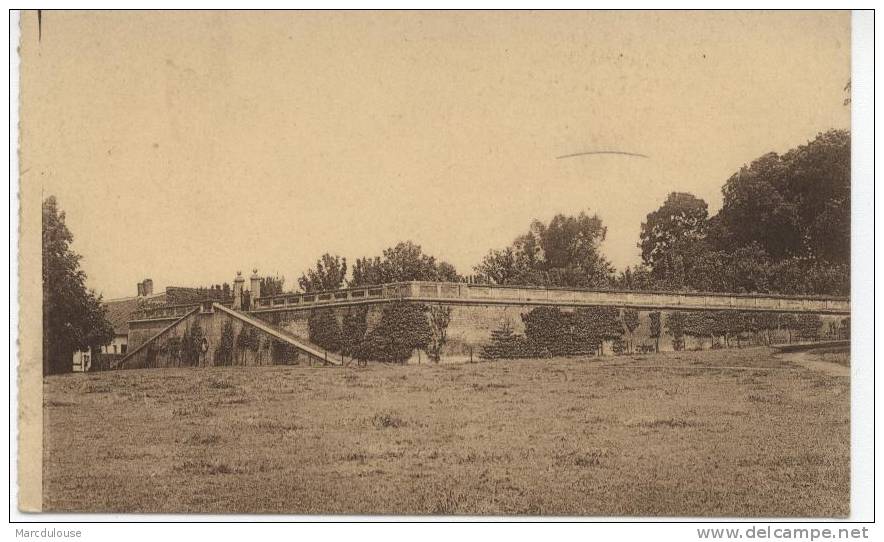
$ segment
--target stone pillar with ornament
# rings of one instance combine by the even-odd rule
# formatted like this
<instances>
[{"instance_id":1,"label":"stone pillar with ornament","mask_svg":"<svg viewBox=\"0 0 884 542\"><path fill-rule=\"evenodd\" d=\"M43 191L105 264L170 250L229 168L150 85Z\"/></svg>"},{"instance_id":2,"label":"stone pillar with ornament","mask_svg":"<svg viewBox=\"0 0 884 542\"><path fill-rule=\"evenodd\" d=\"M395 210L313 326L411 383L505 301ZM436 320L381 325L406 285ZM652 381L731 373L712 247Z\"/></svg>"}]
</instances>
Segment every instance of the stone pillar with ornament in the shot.
<instances>
[{"instance_id":1,"label":"stone pillar with ornament","mask_svg":"<svg viewBox=\"0 0 884 542\"><path fill-rule=\"evenodd\" d=\"M244 279L241 272L238 271L233 283L233 304L232 308L235 310L242 310L243 306L243 297Z\"/></svg>"}]
</instances>

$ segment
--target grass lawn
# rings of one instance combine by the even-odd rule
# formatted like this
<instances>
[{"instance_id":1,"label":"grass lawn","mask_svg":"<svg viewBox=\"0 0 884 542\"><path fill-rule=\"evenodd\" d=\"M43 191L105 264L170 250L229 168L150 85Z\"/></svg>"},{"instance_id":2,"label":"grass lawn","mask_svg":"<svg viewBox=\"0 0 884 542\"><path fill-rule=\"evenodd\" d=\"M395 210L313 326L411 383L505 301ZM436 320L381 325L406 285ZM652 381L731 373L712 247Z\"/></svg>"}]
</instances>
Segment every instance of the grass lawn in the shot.
<instances>
[{"instance_id":1,"label":"grass lawn","mask_svg":"<svg viewBox=\"0 0 884 542\"><path fill-rule=\"evenodd\" d=\"M252 513L729 516L846 516L849 511L849 379L795 365L763 348L738 350L672 353L635 357L504 361L459 365L350 368L268 367L135 370L47 377L44 382L44 511Z\"/></svg>"}]
</instances>

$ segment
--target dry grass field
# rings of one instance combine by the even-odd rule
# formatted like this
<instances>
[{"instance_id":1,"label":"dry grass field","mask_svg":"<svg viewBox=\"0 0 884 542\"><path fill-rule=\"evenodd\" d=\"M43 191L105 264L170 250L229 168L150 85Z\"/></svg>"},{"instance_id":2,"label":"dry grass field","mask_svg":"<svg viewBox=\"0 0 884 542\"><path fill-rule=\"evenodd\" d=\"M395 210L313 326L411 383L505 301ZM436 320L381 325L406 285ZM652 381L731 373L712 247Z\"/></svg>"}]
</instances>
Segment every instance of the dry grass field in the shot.
<instances>
[{"instance_id":1,"label":"dry grass field","mask_svg":"<svg viewBox=\"0 0 884 542\"><path fill-rule=\"evenodd\" d=\"M830 372L813 370L762 348L740 350L672 353L637 357L506 361L459 365L350 368L281 367L141 370L49 377L45 379L44 509L56 511L250 513L728 516L845 516L849 511L849 379Z\"/></svg>"}]
</instances>

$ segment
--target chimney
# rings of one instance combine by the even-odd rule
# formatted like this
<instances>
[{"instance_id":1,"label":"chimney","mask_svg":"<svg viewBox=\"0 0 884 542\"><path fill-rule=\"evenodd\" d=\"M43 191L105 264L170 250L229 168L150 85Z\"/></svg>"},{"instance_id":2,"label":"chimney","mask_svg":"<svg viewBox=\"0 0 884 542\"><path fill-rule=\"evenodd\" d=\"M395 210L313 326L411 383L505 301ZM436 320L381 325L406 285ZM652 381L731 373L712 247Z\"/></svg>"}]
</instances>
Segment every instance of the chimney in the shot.
<instances>
[{"instance_id":1,"label":"chimney","mask_svg":"<svg viewBox=\"0 0 884 542\"><path fill-rule=\"evenodd\" d=\"M241 272L238 271L233 283L233 310L241 310L243 305L243 293L244 279Z\"/></svg>"},{"instance_id":2,"label":"chimney","mask_svg":"<svg viewBox=\"0 0 884 542\"><path fill-rule=\"evenodd\" d=\"M153 284L152 279L146 278L143 282L143 296L149 296L153 294Z\"/></svg>"},{"instance_id":3,"label":"chimney","mask_svg":"<svg viewBox=\"0 0 884 542\"><path fill-rule=\"evenodd\" d=\"M253 303L261 296L261 279L258 274L257 269L253 269L253 273L250 279L250 298Z\"/></svg>"},{"instance_id":4,"label":"chimney","mask_svg":"<svg viewBox=\"0 0 884 542\"><path fill-rule=\"evenodd\" d=\"M144 286L142 282L138 282L140 283L137 283L137 296L139 297L143 297L144 295L144 290L143 286Z\"/></svg>"}]
</instances>

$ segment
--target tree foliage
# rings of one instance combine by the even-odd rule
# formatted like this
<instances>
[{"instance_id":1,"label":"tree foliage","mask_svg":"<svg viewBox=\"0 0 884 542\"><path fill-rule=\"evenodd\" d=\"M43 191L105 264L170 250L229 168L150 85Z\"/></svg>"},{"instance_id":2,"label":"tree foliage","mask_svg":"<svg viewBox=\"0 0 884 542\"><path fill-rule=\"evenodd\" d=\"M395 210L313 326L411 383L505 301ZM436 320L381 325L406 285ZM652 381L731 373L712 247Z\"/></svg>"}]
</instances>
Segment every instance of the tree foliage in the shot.
<instances>
[{"instance_id":1,"label":"tree foliage","mask_svg":"<svg viewBox=\"0 0 884 542\"><path fill-rule=\"evenodd\" d=\"M491 331L489 344L483 345L480 353L480 357L487 360L498 359L512 359L534 357L535 353L534 349L530 348L524 336L514 333L512 324L508 321L503 321L499 327Z\"/></svg>"},{"instance_id":2,"label":"tree foliage","mask_svg":"<svg viewBox=\"0 0 884 542\"><path fill-rule=\"evenodd\" d=\"M427 316L427 307L421 304L402 302L394 302L384 306L381 318L377 326L370 331L364 343L364 352L362 358L386 362L405 363L411 356L415 349L426 349L432 339L432 332Z\"/></svg>"},{"instance_id":3,"label":"tree foliage","mask_svg":"<svg viewBox=\"0 0 884 542\"><path fill-rule=\"evenodd\" d=\"M233 364L234 356L234 350L236 343L236 339L232 324L229 320L225 322L219 342L214 354L214 360L216 365L228 366Z\"/></svg>"},{"instance_id":4,"label":"tree foliage","mask_svg":"<svg viewBox=\"0 0 884 542\"><path fill-rule=\"evenodd\" d=\"M624 308L622 312L622 320L628 341L626 345L629 352L632 352L634 345L634 339L633 335L640 324L640 316L637 310L629 308Z\"/></svg>"},{"instance_id":5,"label":"tree foliage","mask_svg":"<svg viewBox=\"0 0 884 542\"><path fill-rule=\"evenodd\" d=\"M261 340L259 335L257 329L249 325L243 325L239 333L236 338L236 347L240 354L240 363L245 364L245 354L250 351L254 353L258 352L260 346Z\"/></svg>"},{"instance_id":6,"label":"tree foliage","mask_svg":"<svg viewBox=\"0 0 884 542\"><path fill-rule=\"evenodd\" d=\"M450 263L438 260L434 257L423 253L421 246L409 241L405 241L384 250L382 256L360 258L355 261L352 272L352 278L348 284L352 287L357 287L409 281L431 281L458 282L462 279Z\"/></svg>"},{"instance_id":7,"label":"tree foliage","mask_svg":"<svg viewBox=\"0 0 884 542\"><path fill-rule=\"evenodd\" d=\"M260 291L262 297L267 296L277 295L285 293L285 281L284 277L277 275L268 275L260 278Z\"/></svg>"},{"instance_id":8,"label":"tree foliage","mask_svg":"<svg viewBox=\"0 0 884 542\"><path fill-rule=\"evenodd\" d=\"M275 338L271 338L271 359L274 364L283 365L288 365L297 363L298 359L298 350L292 345L287 342Z\"/></svg>"},{"instance_id":9,"label":"tree foliage","mask_svg":"<svg viewBox=\"0 0 884 542\"><path fill-rule=\"evenodd\" d=\"M672 192L660 208L647 215L646 221L641 224L639 245L643 261L649 268L656 279L668 282L677 287L682 287L691 273L697 259L705 250L705 241L708 216L708 207L706 202L688 193Z\"/></svg>"},{"instance_id":10,"label":"tree foliage","mask_svg":"<svg viewBox=\"0 0 884 542\"><path fill-rule=\"evenodd\" d=\"M661 333L661 311L653 311L648 314L649 322L649 336L655 340L655 351L659 353L659 340Z\"/></svg>"},{"instance_id":11,"label":"tree foliage","mask_svg":"<svg viewBox=\"0 0 884 542\"><path fill-rule=\"evenodd\" d=\"M566 312L556 307L538 307L522 315L527 343L526 353L534 357L603 353L603 342L607 340L616 340L622 338L623 330L619 310L615 307L585 307L572 312Z\"/></svg>"},{"instance_id":12,"label":"tree foliage","mask_svg":"<svg viewBox=\"0 0 884 542\"><path fill-rule=\"evenodd\" d=\"M343 318L341 340L341 349L343 354L353 357L357 357L361 352L362 344L365 339L367 328L367 320L368 308L363 305L351 307Z\"/></svg>"},{"instance_id":13,"label":"tree foliage","mask_svg":"<svg viewBox=\"0 0 884 542\"><path fill-rule=\"evenodd\" d=\"M190 366L199 366L202 354L202 342L204 335L201 325L195 320L190 326L185 329L181 347L182 359L183 364Z\"/></svg>"},{"instance_id":14,"label":"tree foliage","mask_svg":"<svg viewBox=\"0 0 884 542\"><path fill-rule=\"evenodd\" d=\"M686 321L687 316L685 312L675 311L668 314L665 323L665 331L671 336L673 349L677 351L684 349L684 336L687 322Z\"/></svg>"},{"instance_id":15,"label":"tree foliage","mask_svg":"<svg viewBox=\"0 0 884 542\"><path fill-rule=\"evenodd\" d=\"M653 288L710 291L849 295L850 219L850 133L842 130L832 130L782 155L767 153L730 177L722 189L724 199L722 208L715 216L707 217L707 204L689 193L672 193L660 208L649 214L641 229L639 244L644 262L650 270L653 281L636 281L625 271L618 280L626 287L644 289Z\"/></svg>"},{"instance_id":16,"label":"tree foliage","mask_svg":"<svg viewBox=\"0 0 884 542\"><path fill-rule=\"evenodd\" d=\"M820 316L816 314L801 314L797 316L796 327L798 332L798 336L803 339L808 339L815 340L819 338L822 324Z\"/></svg>"},{"instance_id":17,"label":"tree foliage","mask_svg":"<svg viewBox=\"0 0 884 542\"><path fill-rule=\"evenodd\" d=\"M342 335L340 326L332 308L318 308L311 310L308 320L308 328L310 341L319 346L331 352L336 352L340 351L342 343Z\"/></svg>"},{"instance_id":18,"label":"tree foliage","mask_svg":"<svg viewBox=\"0 0 884 542\"><path fill-rule=\"evenodd\" d=\"M610 285L613 281L614 268L600 252L600 245L606 237L607 230L597 215L590 216L582 212L576 216L557 215L547 224L537 220L532 223L528 232L516 238L510 247L499 250L493 250L473 269L486 282L494 284L513 284L570 287L593 287Z\"/></svg>"},{"instance_id":19,"label":"tree foliage","mask_svg":"<svg viewBox=\"0 0 884 542\"><path fill-rule=\"evenodd\" d=\"M339 289L344 282L347 272L347 263L346 259L339 256L326 253L316 263L315 268L309 270L298 279L299 286L305 292L312 292Z\"/></svg>"},{"instance_id":20,"label":"tree foliage","mask_svg":"<svg viewBox=\"0 0 884 542\"><path fill-rule=\"evenodd\" d=\"M447 330L451 319L452 307L439 305L431 305L428 309L429 322L431 334L429 343L427 347L427 353L433 361L438 362L441 360L441 353L443 348L447 341Z\"/></svg>"},{"instance_id":21,"label":"tree foliage","mask_svg":"<svg viewBox=\"0 0 884 542\"><path fill-rule=\"evenodd\" d=\"M642 291L661 289L666 289L665 283L655 278L651 270L647 265L640 264L633 266L628 266L622 271L617 276L614 280L614 287L621 290Z\"/></svg>"},{"instance_id":22,"label":"tree foliage","mask_svg":"<svg viewBox=\"0 0 884 542\"><path fill-rule=\"evenodd\" d=\"M92 348L96 352L100 346L110 343L114 336L114 331L107 319L105 309L101 303L101 297L85 286L86 275L80 267L81 256L70 248L73 237L65 222L65 213L59 210L55 197L51 195L42 202L42 275L43 297L43 374L68 372L72 371L72 356L74 351Z\"/></svg>"},{"instance_id":23,"label":"tree foliage","mask_svg":"<svg viewBox=\"0 0 884 542\"><path fill-rule=\"evenodd\" d=\"M718 213L717 245L724 250L731 250L757 242L772 258L805 257L837 264L849 264L850 245L850 133L843 130L832 130L818 135L815 139L782 155L770 153L744 167L727 181L723 189L724 199L722 210Z\"/></svg>"}]
</instances>

